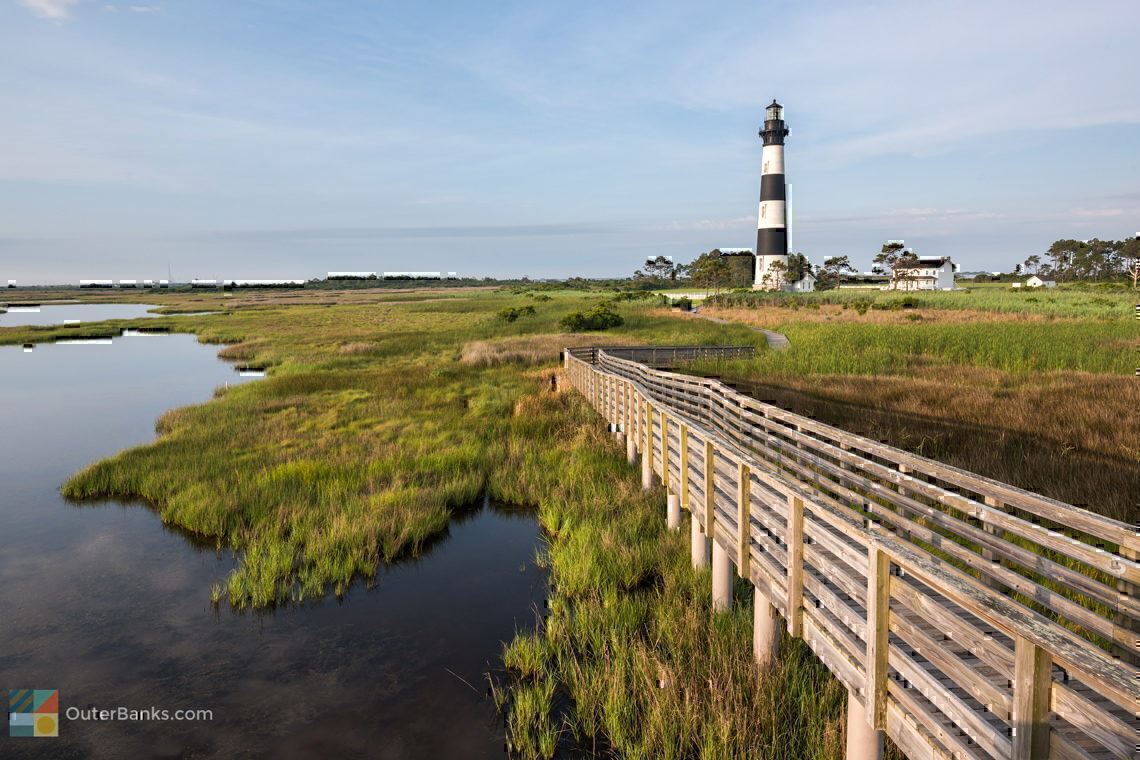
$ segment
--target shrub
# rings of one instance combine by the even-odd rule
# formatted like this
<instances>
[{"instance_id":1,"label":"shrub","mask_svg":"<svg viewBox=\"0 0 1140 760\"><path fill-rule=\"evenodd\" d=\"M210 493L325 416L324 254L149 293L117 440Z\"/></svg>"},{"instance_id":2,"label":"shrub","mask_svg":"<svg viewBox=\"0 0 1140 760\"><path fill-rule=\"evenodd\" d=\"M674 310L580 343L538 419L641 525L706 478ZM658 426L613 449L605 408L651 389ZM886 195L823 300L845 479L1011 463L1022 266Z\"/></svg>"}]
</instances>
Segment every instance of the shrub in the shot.
<instances>
[{"instance_id":1,"label":"shrub","mask_svg":"<svg viewBox=\"0 0 1140 760\"><path fill-rule=\"evenodd\" d=\"M615 302L632 301L653 299L656 295L653 291L647 290L641 290L637 291L621 291L614 295L612 299Z\"/></svg>"},{"instance_id":2,"label":"shrub","mask_svg":"<svg viewBox=\"0 0 1140 760\"><path fill-rule=\"evenodd\" d=\"M686 311L691 311L693 306L692 299L685 297L682 298L674 299L672 305Z\"/></svg>"},{"instance_id":3,"label":"shrub","mask_svg":"<svg viewBox=\"0 0 1140 760\"><path fill-rule=\"evenodd\" d=\"M560 320L559 325L562 329L572 332L583 331L602 330L623 325L624 319L607 304L602 303L587 311L573 312L566 315Z\"/></svg>"},{"instance_id":4,"label":"shrub","mask_svg":"<svg viewBox=\"0 0 1140 760\"><path fill-rule=\"evenodd\" d=\"M519 307L506 307L497 312L497 317L502 320L509 323L515 321L523 316L533 316L536 312L534 306L528 305Z\"/></svg>"}]
</instances>

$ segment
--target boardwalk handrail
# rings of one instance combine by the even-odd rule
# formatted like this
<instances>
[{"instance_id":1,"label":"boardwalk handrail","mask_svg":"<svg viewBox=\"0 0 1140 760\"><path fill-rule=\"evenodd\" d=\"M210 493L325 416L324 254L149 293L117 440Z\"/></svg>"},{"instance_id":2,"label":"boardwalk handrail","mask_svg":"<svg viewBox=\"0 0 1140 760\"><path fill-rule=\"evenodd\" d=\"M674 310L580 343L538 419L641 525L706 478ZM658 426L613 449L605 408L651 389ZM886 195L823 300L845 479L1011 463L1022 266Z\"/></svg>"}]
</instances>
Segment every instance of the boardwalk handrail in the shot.
<instances>
[{"instance_id":1,"label":"boardwalk handrail","mask_svg":"<svg viewBox=\"0 0 1140 760\"><path fill-rule=\"evenodd\" d=\"M787 621L789 633L803 637L862 706L873 728L883 729L910 758L1132 758L1136 743L1134 713L1140 703L1140 675L1134 667L1140 606L1135 591L1140 583L1140 536L1134 526L843 431L738 393L716 380L655 369L638 360L654 347L567 348L563 358L570 380L610 422L634 441L648 473L659 475L702 529ZM673 366L692 357L732 356L729 347L668 347Z\"/></svg>"}]
</instances>

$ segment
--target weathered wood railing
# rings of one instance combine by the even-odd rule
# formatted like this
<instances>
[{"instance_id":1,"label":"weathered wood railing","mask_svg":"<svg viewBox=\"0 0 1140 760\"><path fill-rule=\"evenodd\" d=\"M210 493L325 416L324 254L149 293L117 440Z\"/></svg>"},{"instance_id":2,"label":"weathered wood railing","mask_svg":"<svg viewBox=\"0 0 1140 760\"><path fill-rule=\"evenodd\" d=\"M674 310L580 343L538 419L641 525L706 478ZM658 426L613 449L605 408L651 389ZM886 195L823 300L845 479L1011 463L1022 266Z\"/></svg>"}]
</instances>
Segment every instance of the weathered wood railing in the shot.
<instances>
[{"instance_id":1,"label":"weathered wood railing","mask_svg":"<svg viewBox=\"0 0 1140 760\"><path fill-rule=\"evenodd\" d=\"M863 438L743 395L715 380L654 369L637 360L648 355L656 365L731 353L719 347L595 347L567 349L563 360L570 380L627 440L632 460L640 453L647 486L658 476L693 519L695 563L699 534L713 538L715 596L719 563L730 574L724 553L756 589L758 627L769 602L784 619L791 634L803 638L850 691L852 714L870 724L849 728L849 755L874 756L875 750L852 748L850 736L884 730L909 758L1136 758L1140 675L1134 666L1139 634L1140 535L1134 526Z\"/></svg>"}]
</instances>

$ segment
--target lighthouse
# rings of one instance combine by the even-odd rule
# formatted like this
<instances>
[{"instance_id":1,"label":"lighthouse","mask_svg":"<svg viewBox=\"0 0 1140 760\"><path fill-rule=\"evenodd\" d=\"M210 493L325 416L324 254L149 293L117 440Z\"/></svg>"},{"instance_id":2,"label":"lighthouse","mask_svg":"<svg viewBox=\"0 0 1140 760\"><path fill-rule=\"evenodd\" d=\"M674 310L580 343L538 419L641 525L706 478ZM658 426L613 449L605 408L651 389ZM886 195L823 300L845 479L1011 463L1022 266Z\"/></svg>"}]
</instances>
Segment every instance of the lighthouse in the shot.
<instances>
[{"instance_id":1,"label":"lighthouse","mask_svg":"<svg viewBox=\"0 0 1140 760\"><path fill-rule=\"evenodd\" d=\"M755 276L753 289L773 290L789 284L785 275L788 262L785 177L784 160L784 141L789 132L783 119L783 107L774 100L766 109L764 127L758 132L763 142L760 200L758 209ZM777 262L785 268L770 268Z\"/></svg>"}]
</instances>

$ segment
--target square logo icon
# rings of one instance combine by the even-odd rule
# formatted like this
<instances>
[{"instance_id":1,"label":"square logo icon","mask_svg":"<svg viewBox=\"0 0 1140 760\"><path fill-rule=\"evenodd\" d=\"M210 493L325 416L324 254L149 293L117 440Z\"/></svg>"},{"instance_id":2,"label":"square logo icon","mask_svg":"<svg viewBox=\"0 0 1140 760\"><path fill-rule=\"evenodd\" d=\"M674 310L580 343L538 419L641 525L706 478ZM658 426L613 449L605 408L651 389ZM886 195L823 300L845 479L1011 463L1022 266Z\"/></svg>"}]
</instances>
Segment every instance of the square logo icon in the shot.
<instances>
[{"instance_id":1,"label":"square logo icon","mask_svg":"<svg viewBox=\"0 0 1140 760\"><path fill-rule=\"evenodd\" d=\"M58 737L58 690L22 689L14 689L9 692L9 732L11 737Z\"/></svg>"}]
</instances>

